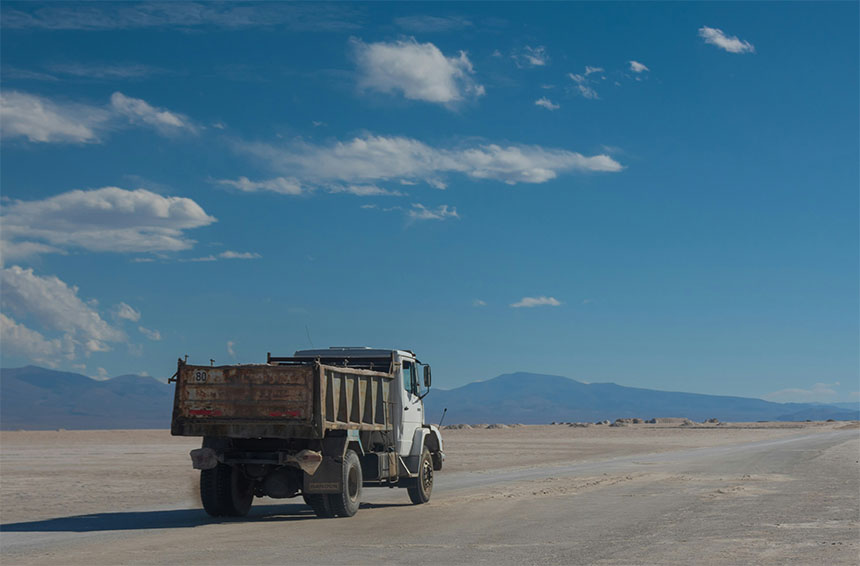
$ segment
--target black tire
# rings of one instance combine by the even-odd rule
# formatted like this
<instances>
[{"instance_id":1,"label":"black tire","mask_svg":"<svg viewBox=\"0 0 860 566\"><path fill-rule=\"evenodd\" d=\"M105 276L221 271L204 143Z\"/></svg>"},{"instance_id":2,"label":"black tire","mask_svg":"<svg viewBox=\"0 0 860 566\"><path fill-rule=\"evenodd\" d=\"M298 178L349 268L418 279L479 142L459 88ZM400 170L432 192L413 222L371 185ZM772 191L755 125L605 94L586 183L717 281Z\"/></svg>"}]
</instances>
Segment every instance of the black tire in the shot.
<instances>
[{"instance_id":1,"label":"black tire","mask_svg":"<svg viewBox=\"0 0 860 566\"><path fill-rule=\"evenodd\" d=\"M318 518L330 518L334 516L332 512L328 494L305 494L303 497L305 503L311 507Z\"/></svg>"},{"instance_id":2,"label":"black tire","mask_svg":"<svg viewBox=\"0 0 860 566\"><path fill-rule=\"evenodd\" d=\"M422 504L428 502L432 493L433 483L433 463L431 455L427 447L424 447L420 461L418 477L415 480L415 485L411 486L407 489L410 499L415 504Z\"/></svg>"},{"instance_id":3,"label":"black tire","mask_svg":"<svg viewBox=\"0 0 860 566\"><path fill-rule=\"evenodd\" d=\"M343 460L342 471L342 489L340 493L330 494L328 496L331 509L335 516L342 517L353 517L359 510L363 479L360 461L357 454L352 450L347 450Z\"/></svg>"},{"instance_id":4,"label":"black tire","mask_svg":"<svg viewBox=\"0 0 860 566\"><path fill-rule=\"evenodd\" d=\"M226 516L240 517L247 515L250 509L254 495L254 484L238 468L220 463L214 468L201 471L200 482L201 499L205 510L212 517Z\"/></svg>"}]
</instances>

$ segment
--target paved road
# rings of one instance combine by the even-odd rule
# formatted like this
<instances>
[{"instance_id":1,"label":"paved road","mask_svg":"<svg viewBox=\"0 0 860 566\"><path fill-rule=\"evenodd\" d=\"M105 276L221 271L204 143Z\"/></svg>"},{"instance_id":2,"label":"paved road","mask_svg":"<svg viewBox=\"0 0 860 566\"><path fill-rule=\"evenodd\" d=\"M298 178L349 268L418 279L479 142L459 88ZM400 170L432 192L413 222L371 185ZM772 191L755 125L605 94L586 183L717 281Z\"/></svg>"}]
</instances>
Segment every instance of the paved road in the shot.
<instances>
[{"instance_id":1,"label":"paved road","mask_svg":"<svg viewBox=\"0 0 860 566\"><path fill-rule=\"evenodd\" d=\"M267 499L245 520L214 521L197 509L159 509L127 510L0 525L3 564L57 563L64 564L196 564L329 564L384 563L437 564L754 564L857 564L860 560L860 435L857 429L800 435L776 440L545 467L477 473L439 474L431 504L414 508L403 490L366 489L361 511L355 518L318 520L302 504L279 504Z\"/></svg>"}]
</instances>

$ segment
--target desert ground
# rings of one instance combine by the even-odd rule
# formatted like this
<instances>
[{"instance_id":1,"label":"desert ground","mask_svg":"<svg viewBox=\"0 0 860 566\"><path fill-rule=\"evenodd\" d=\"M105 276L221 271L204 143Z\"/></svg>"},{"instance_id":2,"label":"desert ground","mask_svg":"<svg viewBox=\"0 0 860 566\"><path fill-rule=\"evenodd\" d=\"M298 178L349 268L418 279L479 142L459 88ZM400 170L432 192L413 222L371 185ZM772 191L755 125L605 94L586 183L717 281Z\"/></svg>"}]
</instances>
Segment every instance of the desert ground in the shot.
<instances>
[{"instance_id":1,"label":"desert ground","mask_svg":"<svg viewBox=\"0 0 860 566\"><path fill-rule=\"evenodd\" d=\"M211 519L202 511L188 451L199 446L199 438L172 438L167 431L17 431L0 433L0 563L9 564L583 564L857 564L860 560L860 423L806 423L632 424L618 427L553 425L444 430L446 468L438 473L430 503L413 507L404 490L366 488L358 516L348 519L316 519L300 498L286 500L256 499L250 516L244 519Z\"/></svg>"}]
</instances>

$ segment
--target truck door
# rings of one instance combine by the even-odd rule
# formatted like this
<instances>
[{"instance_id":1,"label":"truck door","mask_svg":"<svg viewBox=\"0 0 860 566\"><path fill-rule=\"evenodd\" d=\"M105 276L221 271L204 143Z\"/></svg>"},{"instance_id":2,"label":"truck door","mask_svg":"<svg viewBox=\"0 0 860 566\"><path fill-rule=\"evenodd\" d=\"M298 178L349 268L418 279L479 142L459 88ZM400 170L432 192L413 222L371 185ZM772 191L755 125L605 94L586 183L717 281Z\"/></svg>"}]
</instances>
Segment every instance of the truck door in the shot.
<instances>
[{"instance_id":1,"label":"truck door","mask_svg":"<svg viewBox=\"0 0 860 566\"><path fill-rule=\"evenodd\" d=\"M399 432L400 436L398 443L398 453L404 457L410 454L412 447L412 442L415 430L420 428L423 424L423 404L419 398L419 390L418 367L414 361L403 357L401 361L402 380L403 386L400 392L402 401L401 424Z\"/></svg>"}]
</instances>

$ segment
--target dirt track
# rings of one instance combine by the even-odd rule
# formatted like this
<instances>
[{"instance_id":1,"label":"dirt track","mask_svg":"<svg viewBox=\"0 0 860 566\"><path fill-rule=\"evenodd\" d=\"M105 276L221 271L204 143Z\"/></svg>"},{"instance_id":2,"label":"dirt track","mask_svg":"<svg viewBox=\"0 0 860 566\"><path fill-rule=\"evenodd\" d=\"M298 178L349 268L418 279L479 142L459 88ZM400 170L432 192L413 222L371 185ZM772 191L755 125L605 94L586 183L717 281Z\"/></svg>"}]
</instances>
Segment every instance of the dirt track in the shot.
<instances>
[{"instance_id":1,"label":"dirt track","mask_svg":"<svg viewBox=\"0 0 860 566\"><path fill-rule=\"evenodd\" d=\"M2 563L112 564L117 563L309 563L313 564L399 562L446 564L503 563L689 563L856 564L860 550L860 429L855 425L810 423L802 425L763 425L683 427L637 425L622 428L549 426L494 430L445 431L447 463L437 479L431 504L414 508L402 490L366 489L362 509L354 519L318 520L297 500L257 500L249 520L214 521L201 512L187 451L199 445L195 439L173 439L163 431L5 432L0 437L0 542Z\"/></svg>"}]
</instances>

